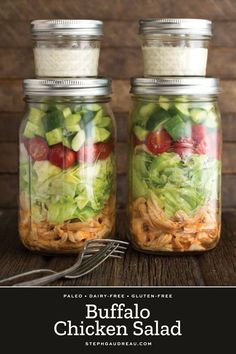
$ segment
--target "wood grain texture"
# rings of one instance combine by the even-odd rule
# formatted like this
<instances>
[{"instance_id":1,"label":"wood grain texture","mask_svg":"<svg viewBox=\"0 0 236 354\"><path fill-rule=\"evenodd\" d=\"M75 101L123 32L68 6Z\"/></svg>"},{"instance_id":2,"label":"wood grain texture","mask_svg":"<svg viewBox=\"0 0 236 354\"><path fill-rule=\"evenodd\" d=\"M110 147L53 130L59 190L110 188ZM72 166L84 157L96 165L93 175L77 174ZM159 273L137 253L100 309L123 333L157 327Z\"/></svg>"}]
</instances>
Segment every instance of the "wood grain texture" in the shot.
<instances>
[{"instance_id":1,"label":"wood grain texture","mask_svg":"<svg viewBox=\"0 0 236 354\"><path fill-rule=\"evenodd\" d=\"M171 286L228 285L236 285L236 270L235 263L236 259L235 242L236 238L234 227L235 226L236 214L227 212L223 214L223 219L222 238L220 243L214 250L202 255L197 256L181 257L172 256L168 257L163 257L139 253L130 248L123 259L119 260L108 260L97 269L88 275L76 280L61 280L50 284L58 286L64 285L71 286L162 286ZM56 270L60 270L65 268L72 264L75 258L74 256L44 256L35 254L23 248L18 238L17 225L17 214L16 210L0 210L0 239L1 243L0 256L1 278L22 272L38 268L51 268ZM119 238L125 239L127 228L126 215L124 211L117 214L117 234Z\"/></svg>"},{"instance_id":2,"label":"wood grain texture","mask_svg":"<svg viewBox=\"0 0 236 354\"><path fill-rule=\"evenodd\" d=\"M24 108L22 81L20 80L0 80L0 112L21 112ZM112 86L113 88L112 103L112 107L114 112L124 113L129 111L131 106L131 101L129 92L130 88L129 80L113 80ZM236 81L232 80L221 80L221 86L222 92L219 98L220 108L222 113L236 113Z\"/></svg>"},{"instance_id":3,"label":"wood grain texture","mask_svg":"<svg viewBox=\"0 0 236 354\"><path fill-rule=\"evenodd\" d=\"M178 17L201 18L207 17L213 20L232 20L236 19L235 0L202 0L198 1L192 0L184 1L186 0L146 0L145 3L141 0L131 0L127 1L115 0L110 1L96 0L89 1L85 0L49 0L42 0L38 1L26 0L4 0L1 5L0 10L0 19L5 20L12 21L13 18L16 21L24 21L39 18L43 19L52 18L96 18L106 20L136 20L140 18L151 17Z\"/></svg>"},{"instance_id":4,"label":"wood grain texture","mask_svg":"<svg viewBox=\"0 0 236 354\"><path fill-rule=\"evenodd\" d=\"M141 48L133 48L125 47L127 48L120 47L122 48L105 48L101 51L99 69L100 67L99 73L103 76L110 77L114 79L126 79L135 76L142 76L143 70L143 65ZM16 79L20 79L34 77L34 66L32 49L28 48L0 48L0 78L5 79L11 78ZM212 48L209 52L209 57L207 69L207 74L211 76L216 76L222 79L236 79L236 63L235 59L236 55L236 48Z\"/></svg>"},{"instance_id":5,"label":"wood grain texture","mask_svg":"<svg viewBox=\"0 0 236 354\"><path fill-rule=\"evenodd\" d=\"M115 48L126 47L135 48L140 47L140 43L138 33L138 26L139 28L138 20L132 21L112 20L114 21L106 20L104 23L104 36L102 40L102 50L109 47ZM0 48L31 48L32 44L30 24L30 21L16 21L11 20L7 21L0 21L0 29L1 37ZM218 21L214 22L213 33L213 37L210 46L214 47L235 48L235 42L236 22L232 21Z\"/></svg>"}]
</instances>

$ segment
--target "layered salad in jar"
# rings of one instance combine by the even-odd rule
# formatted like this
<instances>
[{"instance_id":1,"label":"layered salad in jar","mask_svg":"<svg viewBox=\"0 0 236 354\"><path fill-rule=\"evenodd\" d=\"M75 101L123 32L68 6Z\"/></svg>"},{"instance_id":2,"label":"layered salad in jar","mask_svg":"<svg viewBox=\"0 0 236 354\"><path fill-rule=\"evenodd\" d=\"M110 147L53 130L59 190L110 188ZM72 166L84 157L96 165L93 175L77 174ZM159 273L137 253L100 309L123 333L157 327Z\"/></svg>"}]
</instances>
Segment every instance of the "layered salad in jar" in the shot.
<instances>
[{"instance_id":1,"label":"layered salad in jar","mask_svg":"<svg viewBox=\"0 0 236 354\"><path fill-rule=\"evenodd\" d=\"M131 240L137 249L145 251L181 253L186 252L206 251L214 247L218 242L220 231L220 177L221 167L220 154L219 115L215 102L207 100L190 100L185 96L160 96L155 100L137 101L131 116L130 138L129 189L129 231Z\"/></svg>"},{"instance_id":2,"label":"layered salad in jar","mask_svg":"<svg viewBox=\"0 0 236 354\"><path fill-rule=\"evenodd\" d=\"M107 110L105 104L93 103L57 103L46 99L40 103L30 103L26 118L21 128L20 143L20 206L19 229L21 239L24 245L33 250L49 252L75 252L82 247L86 240L98 238L104 238L113 233L115 221L115 169L114 152L115 134L111 115Z\"/></svg>"}]
</instances>

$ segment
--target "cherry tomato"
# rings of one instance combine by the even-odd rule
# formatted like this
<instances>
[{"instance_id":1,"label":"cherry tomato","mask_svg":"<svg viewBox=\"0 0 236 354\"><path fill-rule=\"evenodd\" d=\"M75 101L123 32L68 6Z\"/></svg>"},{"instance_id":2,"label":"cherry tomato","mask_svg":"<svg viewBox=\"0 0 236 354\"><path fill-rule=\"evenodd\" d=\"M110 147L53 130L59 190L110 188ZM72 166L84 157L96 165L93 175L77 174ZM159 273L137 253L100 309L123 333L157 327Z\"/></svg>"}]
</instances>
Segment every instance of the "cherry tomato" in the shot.
<instances>
[{"instance_id":1,"label":"cherry tomato","mask_svg":"<svg viewBox=\"0 0 236 354\"><path fill-rule=\"evenodd\" d=\"M49 148L47 142L43 138L39 137L34 137L25 142L25 144L26 148L29 154L32 158L33 160L38 161L47 160L49 151Z\"/></svg>"},{"instance_id":2,"label":"cherry tomato","mask_svg":"<svg viewBox=\"0 0 236 354\"><path fill-rule=\"evenodd\" d=\"M150 132L147 137L146 142L146 143L148 150L154 154L159 154L168 151L172 143L172 139L171 137L165 129L155 132Z\"/></svg>"},{"instance_id":3,"label":"cherry tomato","mask_svg":"<svg viewBox=\"0 0 236 354\"><path fill-rule=\"evenodd\" d=\"M187 155L192 154L194 150L194 144L192 138L185 137L175 142L173 146L173 150L182 157L186 156Z\"/></svg>"},{"instance_id":4,"label":"cherry tomato","mask_svg":"<svg viewBox=\"0 0 236 354\"><path fill-rule=\"evenodd\" d=\"M109 156L113 149L113 144L111 143L97 143L96 145L95 143L98 153L98 159L103 160L104 160Z\"/></svg>"},{"instance_id":5,"label":"cherry tomato","mask_svg":"<svg viewBox=\"0 0 236 354\"><path fill-rule=\"evenodd\" d=\"M96 144L88 144L90 145L85 145L81 147L79 151L77 153L77 159L81 162L94 162L98 157L98 150L96 146Z\"/></svg>"},{"instance_id":6,"label":"cherry tomato","mask_svg":"<svg viewBox=\"0 0 236 354\"><path fill-rule=\"evenodd\" d=\"M103 160L104 160L109 156L112 151L113 147L113 145L110 141L110 143L101 143L91 144L85 145L81 147L77 154L77 159L81 162L93 162L98 159Z\"/></svg>"},{"instance_id":7,"label":"cherry tomato","mask_svg":"<svg viewBox=\"0 0 236 354\"><path fill-rule=\"evenodd\" d=\"M61 144L56 144L51 147L49 153L49 161L54 165L63 169L66 169L70 167L74 164L76 159L76 155L74 151L66 147Z\"/></svg>"},{"instance_id":8,"label":"cherry tomato","mask_svg":"<svg viewBox=\"0 0 236 354\"><path fill-rule=\"evenodd\" d=\"M205 140L206 134L206 130L204 125L199 124L197 125L193 125L192 128L192 139L196 142L194 143L199 144L204 138Z\"/></svg>"},{"instance_id":9,"label":"cherry tomato","mask_svg":"<svg viewBox=\"0 0 236 354\"><path fill-rule=\"evenodd\" d=\"M196 145L195 152L196 153L202 155L203 153L203 155L207 153L207 144L205 139L203 139Z\"/></svg>"}]
</instances>

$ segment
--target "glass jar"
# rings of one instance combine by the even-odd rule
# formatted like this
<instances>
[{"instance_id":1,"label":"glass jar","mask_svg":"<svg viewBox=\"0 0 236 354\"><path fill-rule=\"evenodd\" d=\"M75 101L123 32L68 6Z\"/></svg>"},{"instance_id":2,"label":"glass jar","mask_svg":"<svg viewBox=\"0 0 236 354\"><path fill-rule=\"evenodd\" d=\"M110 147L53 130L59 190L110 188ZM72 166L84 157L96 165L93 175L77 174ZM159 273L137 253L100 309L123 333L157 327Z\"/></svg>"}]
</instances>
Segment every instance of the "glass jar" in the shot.
<instances>
[{"instance_id":1,"label":"glass jar","mask_svg":"<svg viewBox=\"0 0 236 354\"><path fill-rule=\"evenodd\" d=\"M140 36L141 40L144 65L144 76L205 76L207 63L209 39L212 37L211 21L199 19L146 19L140 21Z\"/></svg>"},{"instance_id":2,"label":"glass jar","mask_svg":"<svg viewBox=\"0 0 236 354\"><path fill-rule=\"evenodd\" d=\"M132 80L133 108L131 112L130 127L129 182L129 237L134 247L140 251L164 254L184 254L196 252L204 252L215 247L220 237L221 217L221 128L220 117L216 97L219 91L218 80L211 78L138 78Z\"/></svg>"},{"instance_id":3,"label":"glass jar","mask_svg":"<svg viewBox=\"0 0 236 354\"><path fill-rule=\"evenodd\" d=\"M42 80L32 79L24 81L25 100L27 105L27 109L20 128L20 142L19 173L20 177L19 220L19 232L22 243L31 250L53 253L76 253L84 244L85 240L105 238L113 235L115 223L115 157L114 148L116 136L116 129L113 115L109 105L111 86L110 80L101 78L97 79L87 79L76 80Z\"/></svg>"},{"instance_id":4,"label":"glass jar","mask_svg":"<svg viewBox=\"0 0 236 354\"><path fill-rule=\"evenodd\" d=\"M89 77L98 75L98 65L100 49L100 45L103 32L102 31L103 22L96 20L36 20L31 23L32 27L32 34L34 46L33 52L34 50L35 71L37 77L76 77L85 76Z\"/></svg>"}]
</instances>

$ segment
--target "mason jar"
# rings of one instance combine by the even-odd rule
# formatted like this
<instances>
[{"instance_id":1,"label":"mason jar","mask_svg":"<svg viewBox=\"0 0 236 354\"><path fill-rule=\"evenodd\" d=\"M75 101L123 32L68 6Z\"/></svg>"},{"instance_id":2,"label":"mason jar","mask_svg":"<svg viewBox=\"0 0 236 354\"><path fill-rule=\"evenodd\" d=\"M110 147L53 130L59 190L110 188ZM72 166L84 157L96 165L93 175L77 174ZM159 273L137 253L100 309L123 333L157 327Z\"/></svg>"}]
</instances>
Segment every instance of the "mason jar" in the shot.
<instances>
[{"instance_id":1,"label":"mason jar","mask_svg":"<svg viewBox=\"0 0 236 354\"><path fill-rule=\"evenodd\" d=\"M37 77L53 77L57 78L64 77L76 77L85 76L89 77L98 75L98 66L101 40L103 33L103 22L96 20L36 20L31 23L32 28L33 48L34 53L35 71Z\"/></svg>"},{"instance_id":2,"label":"mason jar","mask_svg":"<svg viewBox=\"0 0 236 354\"><path fill-rule=\"evenodd\" d=\"M205 76L207 63L209 41L212 36L212 25L211 21L200 19L145 19L140 21L140 26L139 31L142 47L144 66L144 76Z\"/></svg>"},{"instance_id":3,"label":"mason jar","mask_svg":"<svg viewBox=\"0 0 236 354\"><path fill-rule=\"evenodd\" d=\"M205 252L215 247L219 241L221 224L221 130L220 115L217 102L217 96L219 92L219 82L215 78L136 78L131 81L131 90L133 101L133 107L130 117L129 183L129 238L134 247L141 251L162 254L183 254Z\"/></svg>"},{"instance_id":4,"label":"mason jar","mask_svg":"<svg viewBox=\"0 0 236 354\"><path fill-rule=\"evenodd\" d=\"M20 127L19 186L19 232L22 243L31 250L53 253L76 253L84 244L85 240L106 238L113 236L115 221L115 155L114 148L116 137L115 121L109 104L111 91L111 81L104 78L91 79L87 78L78 80L74 79L68 80L32 79L24 81L26 112Z\"/></svg>"}]
</instances>

